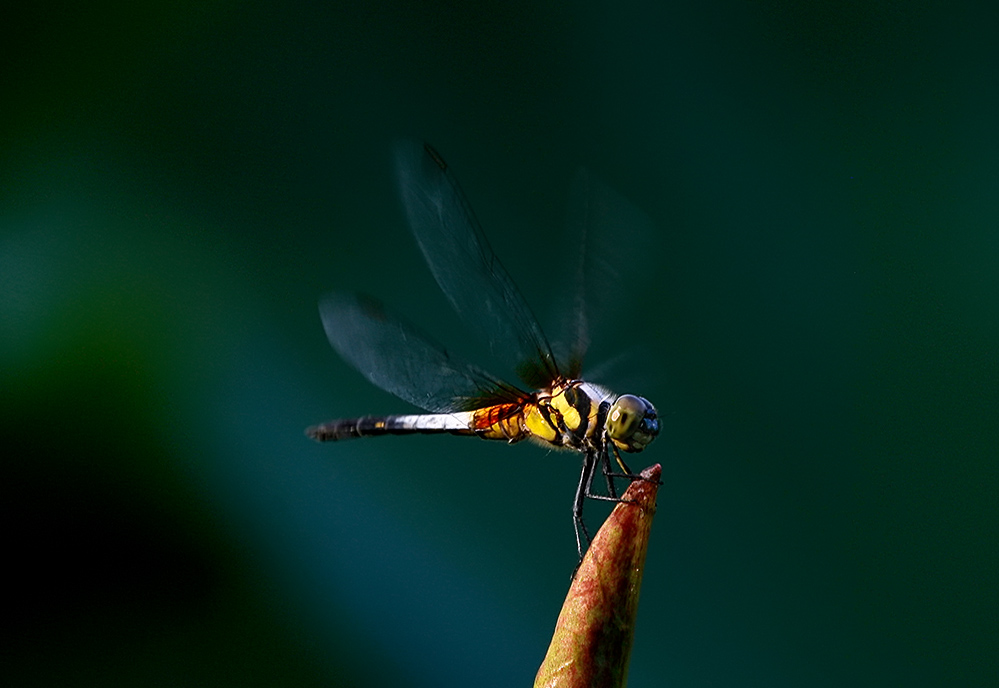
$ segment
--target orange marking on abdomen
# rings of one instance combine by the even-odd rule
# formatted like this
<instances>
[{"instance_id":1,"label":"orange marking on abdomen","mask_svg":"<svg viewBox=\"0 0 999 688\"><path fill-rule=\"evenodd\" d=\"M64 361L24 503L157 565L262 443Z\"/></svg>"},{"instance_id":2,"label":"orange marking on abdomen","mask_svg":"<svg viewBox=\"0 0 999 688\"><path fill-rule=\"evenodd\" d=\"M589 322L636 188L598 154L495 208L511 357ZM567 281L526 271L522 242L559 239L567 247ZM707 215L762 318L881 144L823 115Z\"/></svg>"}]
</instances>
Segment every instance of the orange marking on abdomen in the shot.
<instances>
[{"instance_id":1,"label":"orange marking on abdomen","mask_svg":"<svg viewBox=\"0 0 999 688\"><path fill-rule=\"evenodd\" d=\"M518 441L527 435L522 422L524 406L520 404L499 404L475 410L473 415L472 428L478 436L487 439L502 439L512 442Z\"/></svg>"}]
</instances>

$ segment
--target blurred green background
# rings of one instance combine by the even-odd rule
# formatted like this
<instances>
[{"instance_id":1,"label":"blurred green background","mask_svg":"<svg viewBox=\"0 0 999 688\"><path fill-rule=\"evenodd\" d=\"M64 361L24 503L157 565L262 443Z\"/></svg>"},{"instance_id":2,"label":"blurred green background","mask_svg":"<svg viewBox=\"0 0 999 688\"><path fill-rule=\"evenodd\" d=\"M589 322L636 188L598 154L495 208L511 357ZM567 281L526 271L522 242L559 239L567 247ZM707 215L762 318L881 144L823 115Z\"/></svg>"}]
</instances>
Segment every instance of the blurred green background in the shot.
<instances>
[{"instance_id":1,"label":"blurred green background","mask_svg":"<svg viewBox=\"0 0 999 688\"><path fill-rule=\"evenodd\" d=\"M651 397L663 418L663 434L634 467L660 462L664 471L633 651L629 686L995 685L999 652L998 533L999 152L994 21L977 4L764 2L687 3L45 3L6 9L0 27L0 403L3 455L0 471L5 558L3 685L525 686L533 681L576 561L569 512L579 461L530 446L420 437L318 446L303 437L304 426L339 416L409 410L342 363L326 343L315 304L330 289L366 290L458 348L476 346L456 325L407 231L392 179L391 144L400 135L433 141L455 169L502 260L540 313L558 301L567 193L575 170L583 164L649 214L659 230L628 270L637 287L630 317L603 332L603 352L637 352L606 383ZM607 512L590 504L591 526Z\"/></svg>"}]
</instances>

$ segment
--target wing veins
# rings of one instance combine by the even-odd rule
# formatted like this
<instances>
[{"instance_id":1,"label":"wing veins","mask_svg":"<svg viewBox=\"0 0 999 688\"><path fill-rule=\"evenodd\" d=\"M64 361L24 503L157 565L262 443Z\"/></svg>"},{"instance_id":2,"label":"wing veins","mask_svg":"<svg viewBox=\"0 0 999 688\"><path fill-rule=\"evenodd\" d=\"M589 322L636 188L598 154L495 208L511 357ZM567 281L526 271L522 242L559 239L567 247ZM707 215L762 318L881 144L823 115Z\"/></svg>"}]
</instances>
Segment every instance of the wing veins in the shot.
<instances>
[{"instance_id":1,"label":"wing veins","mask_svg":"<svg viewBox=\"0 0 999 688\"><path fill-rule=\"evenodd\" d=\"M474 409L492 403L518 403L527 396L523 391L456 357L413 326L390 314L375 300L365 296L337 293L326 297L320 304L320 315L329 341L342 358L378 387L424 410L440 413Z\"/></svg>"},{"instance_id":2,"label":"wing veins","mask_svg":"<svg viewBox=\"0 0 999 688\"><path fill-rule=\"evenodd\" d=\"M429 145L406 142L397 148L397 167L401 193L413 234L438 284L458 314L485 336L494 355L512 364L520 377L532 387L545 387L560 377L560 371L551 347L530 308L492 248L463 192L439 154Z\"/></svg>"}]
</instances>

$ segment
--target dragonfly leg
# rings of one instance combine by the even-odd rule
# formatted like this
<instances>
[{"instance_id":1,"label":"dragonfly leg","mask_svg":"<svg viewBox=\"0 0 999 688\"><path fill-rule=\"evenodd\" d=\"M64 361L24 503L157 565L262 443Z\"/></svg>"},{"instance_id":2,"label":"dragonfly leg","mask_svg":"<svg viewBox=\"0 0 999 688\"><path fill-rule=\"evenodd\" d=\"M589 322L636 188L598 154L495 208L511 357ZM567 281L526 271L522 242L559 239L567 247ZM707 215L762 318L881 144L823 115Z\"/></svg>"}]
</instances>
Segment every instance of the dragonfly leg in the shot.
<instances>
[{"instance_id":1,"label":"dragonfly leg","mask_svg":"<svg viewBox=\"0 0 999 688\"><path fill-rule=\"evenodd\" d=\"M574 526L580 561L591 539L583 519L583 506L586 498L617 503L630 502L618 496L613 481L614 477L627 478L632 481L644 479L639 475L633 474L620 458L615 447L614 450L618 460L626 473L612 473L609 453L606 448L598 455L595 451L585 452L581 474L574 501L573 512ZM609 495L596 494L592 490L592 483L596 474L598 460L607 482ZM586 544L584 548L584 538Z\"/></svg>"},{"instance_id":2,"label":"dragonfly leg","mask_svg":"<svg viewBox=\"0 0 999 688\"><path fill-rule=\"evenodd\" d=\"M584 496L591 499L618 503L625 501L616 496L616 490L610 486L611 496L603 495L592 492L592 482L595 475L596 461L596 457L592 456L590 459L589 475L586 481ZM604 469L603 471L610 481L610 477L639 477L637 476L613 474L608 472Z\"/></svg>"},{"instance_id":3,"label":"dragonfly leg","mask_svg":"<svg viewBox=\"0 0 999 688\"><path fill-rule=\"evenodd\" d=\"M623 460L620 451L616 445L611 444L615 455L616 461L620 467L623 471L625 475L630 476L635 476L631 470ZM609 461L605 464L609 470Z\"/></svg>"},{"instance_id":4,"label":"dragonfly leg","mask_svg":"<svg viewBox=\"0 0 999 688\"><path fill-rule=\"evenodd\" d=\"M590 489L593 477L592 473L586 485L585 497L592 499L620 503L632 503L632 500L625 499L618 497L613 480L615 478L626 478L631 481L646 480L640 475L634 474L623 461L617 448L610 444L615 454L618 462L626 472L622 473L612 473L609 453L606 446L601 454L601 465L602 471L607 481L609 496L594 494Z\"/></svg>"},{"instance_id":5,"label":"dragonfly leg","mask_svg":"<svg viewBox=\"0 0 999 688\"><path fill-rule=\"evenodd\" d=\"M602 471L606 480L608 492L609 496L614 499L618 498L613 478L616 477L611 471L609 453L606 444L601 453L601 463Z\"/></svg>"},{"instance_id":6,"label":"dragonfly leg","mask_svg":"<svg viewBox=\"0 0 999 688\"><path fill-rule=\"evenodd\" d=\"M585 498L590 496L590 487L595 469L595 456L590 451L584 454L582 469L574 500L573 511L574 528L580 560L582 560L583 554L591 539L583 520L583 507ZM586 547L582 544L585 537ZM584 538L580 537L581 532Z\"/></svg>"},{"instance_id":7,"label":"dragonfly leg","mask_svg":"<svg viewBox=\"0 0 999 688\"><path fill-rule=\"evenodd\" d=\"M605 475L615 478L627 478L632 481L643 480L647 480L639 474L634 474L621 457L620 452L615 445L610 445L615 454L617 462L624 472L618 473L609 472L610 464L608 459L604 464ZM662 481L658 481L657 484L663 484Z\"/></svg>"}]
</instances>

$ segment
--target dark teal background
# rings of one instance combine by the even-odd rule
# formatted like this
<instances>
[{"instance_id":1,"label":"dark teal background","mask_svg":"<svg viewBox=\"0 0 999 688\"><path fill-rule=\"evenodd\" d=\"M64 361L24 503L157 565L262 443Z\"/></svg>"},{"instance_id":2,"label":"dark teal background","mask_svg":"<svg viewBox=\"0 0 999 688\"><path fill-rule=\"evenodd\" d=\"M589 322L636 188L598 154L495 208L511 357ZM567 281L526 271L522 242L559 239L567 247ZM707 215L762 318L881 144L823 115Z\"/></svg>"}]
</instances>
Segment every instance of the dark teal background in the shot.
<instances>
[{"instance_id":1,"label":"dark teal background","mask_svg":"<svg viewBox=\"0 0 999 688\"><path fill-rule=\"evenodd\" d=\"M575 560L569 509L579 466L574 456L453 438L404 438L321 446L304 439L304 426L338 416L409 410L344 365L325 342L315 303L330 288L367 290L456 347L469 349L407 233L392 178L390 145L400 135L432 140L455 169L500 257L540 313L557 301L564 284L548 276L565 255L562 230L571 175L583 164L653 217L659 231L627 270L637 285L627 319L604 331L603 352L632 354L606 382L653 398L663 419L663 435L633 467L661 462L664 470L631 663L630 686L985 686L999 676L999 461L999 161L996 18L953 3L335 3L215 3L34 5L0 21L0 391L5 602L2 618L5 685L526 686L543 657ZM590 504L591 524L607 512Z\"/></svg>"}]
</instances>

